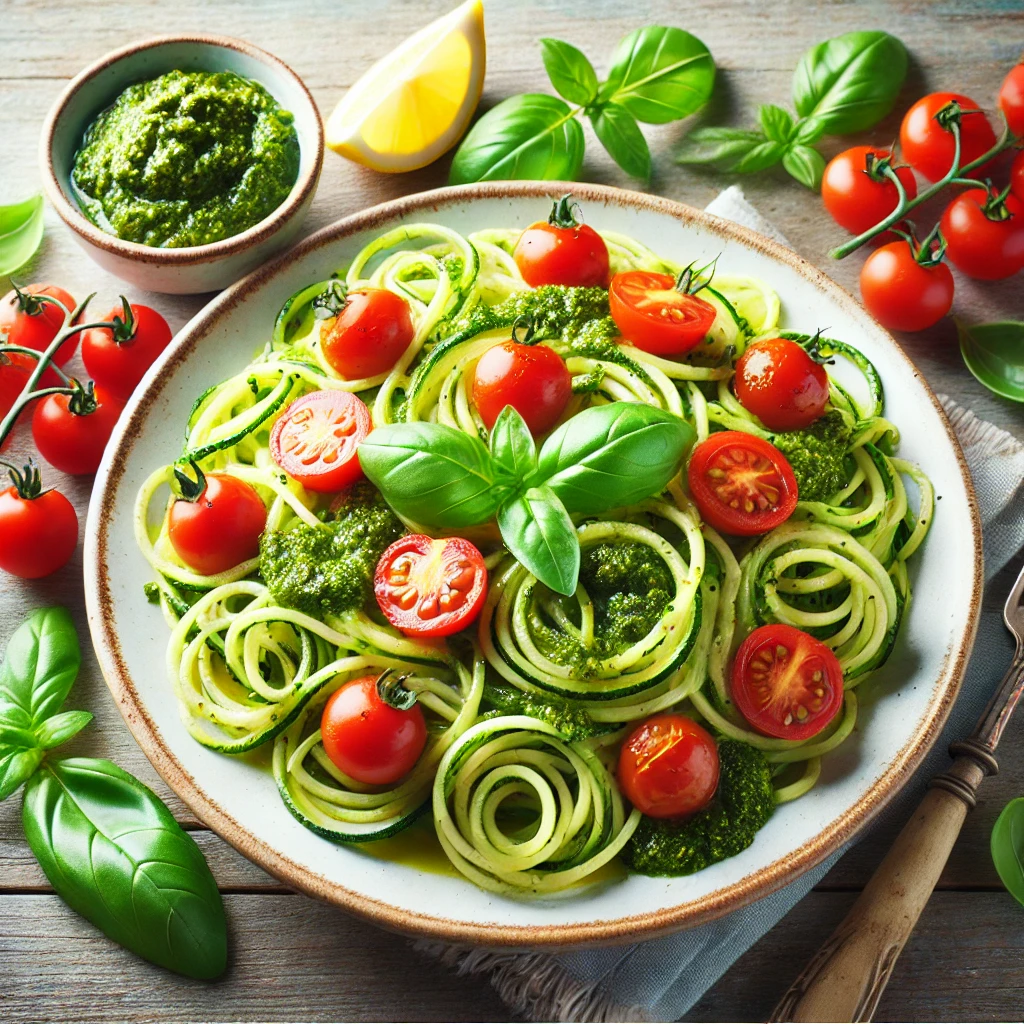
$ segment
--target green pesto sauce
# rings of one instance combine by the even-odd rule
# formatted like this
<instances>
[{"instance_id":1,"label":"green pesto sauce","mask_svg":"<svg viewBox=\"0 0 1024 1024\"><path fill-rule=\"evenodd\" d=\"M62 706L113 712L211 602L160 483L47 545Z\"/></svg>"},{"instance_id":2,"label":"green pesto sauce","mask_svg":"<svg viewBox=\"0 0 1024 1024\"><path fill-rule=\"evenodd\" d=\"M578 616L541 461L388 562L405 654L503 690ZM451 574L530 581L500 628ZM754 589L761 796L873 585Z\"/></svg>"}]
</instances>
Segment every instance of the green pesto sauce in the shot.
<instances>
[{"instance_id":1,"label":"green pesto sauce","mask_svg":"<svg viewBox=\"0 0 1024 1024\"><path fill-rule=\"evenodd\" d=\"M183 247L207 244L239 234L259 223L284 202L298 177L300 152L292 114L282 109L263 86L230 72L170 72L153 80L129 86L89 127L74 161L71 180L81 207L98 227L125 240L156 247Z\"/></svg>"},{"instance_id":2,"label":"green pesto sauce","mask_svg":"<svg viewBox=\"0 0 1024 1024\"><path fill-rule=\"evenodd\" d=\"M851 433L841 413L836 410L832 410L803 430L780 433L772 437L772 443L785 455L791 466L797 481L799 499L806 501L825 501L843 487L846 477L844 462Z\"/></svg>"}]
</instances>

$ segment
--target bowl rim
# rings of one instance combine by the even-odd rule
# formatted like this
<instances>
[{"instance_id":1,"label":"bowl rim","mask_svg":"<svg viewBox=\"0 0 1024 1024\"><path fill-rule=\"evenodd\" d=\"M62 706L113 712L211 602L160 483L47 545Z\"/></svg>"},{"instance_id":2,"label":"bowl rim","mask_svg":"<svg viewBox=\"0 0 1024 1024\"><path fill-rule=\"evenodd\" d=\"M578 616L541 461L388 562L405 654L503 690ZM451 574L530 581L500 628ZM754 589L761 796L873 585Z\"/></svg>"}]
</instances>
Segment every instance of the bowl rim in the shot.
<instances>
[{"instance_id":1,"label":"bowl rim","mask_svg":"<svg viewBox=\"0 0 1024 1024\"><path fill-rule=\"evenodd\" d=\"M570 189L579 200L649 210L733 239L789 266L855 316L869 316L853 296L796 253L747 228L668 199L598 184L535 182L490 182L441 188L389 201L343 218L323 228L229 288L195 316L168 347L122 415L98 472L86 524L84 563L87 617L101 670L131 732L164 781L205 824L252 861L293 888L340 907L389 930L452 942L490 946L565 948L582 945L613 945L665 935L713 921L777 891L829 857L870 821L900 790L938 737L958 692L977 629L983 582L980 514L968 467L953 429L935 394L894 339L879 324L877 328L923 386L944 427L960 471L972 526L973 569L967 625L958 641L948 649L929 704L915 735L891 758L865 795L799 848L723 888L696 899L642 914L573 924L519 925L469 922L406 910L351 890L299 864L245 829L208 795L171 752L135 688L114 630L114 602L108 568L109 527L128 456L139 436L153 399L164 389L172 372L188 359L221 318L301 256L356 233L381 227L403 216L479 199L529 198L554 199Z\"/></svg>"},{"instance_id":2,"label":"bowl rim","mask_svg":"<svg viewBox=\"0 0 1024 1024\"><path fill-rule=\"evenodd\" d=\"M57 213L67 226L91 244L107 252L132 261L169 266L182 266L210 262L244 252L275 234L294 216L300 212L316 188L324 160L325 142L323 122L316 104L306 84L293 69L271 53L241 39L213 34L167 34L146 38L113 50L86 67L67 84L47 114L41 135L39 155L44 190ZM315 127L314 156L305 171L301 171L287 198L265 218L243 232L218 241L198 246L165 248L124 240L102 230L90 221L68 197L55 172L53 156L54 146L67 106L83 85L108 68L139 52L181 43L206 45L239 52L277 70L293 81L313 117ZM307 144L300 138L300 147Z\"/></svg>"}]
</instances>

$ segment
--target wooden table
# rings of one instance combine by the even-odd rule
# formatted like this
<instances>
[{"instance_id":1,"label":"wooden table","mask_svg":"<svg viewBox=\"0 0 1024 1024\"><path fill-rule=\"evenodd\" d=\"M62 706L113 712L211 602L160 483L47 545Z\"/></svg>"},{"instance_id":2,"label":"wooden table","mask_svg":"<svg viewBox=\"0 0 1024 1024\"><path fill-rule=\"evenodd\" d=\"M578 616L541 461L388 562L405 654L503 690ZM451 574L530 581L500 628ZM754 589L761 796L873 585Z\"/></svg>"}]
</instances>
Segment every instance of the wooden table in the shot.
<instances>
[{"instance_id":1,"label":"wooden table","mask_svg":"<svg viewBox=\"0 0 1024 1024\"><path fill-rule=\"evenodd\" d=\"M38 584L0 578L0 639L5 639L30 608L58 601L73 608L85 649L84 665L68 706L93 710L95 724L68 746L68 752L109 757L153 786L201 845L223 890L230 923L232 954L229 972L217 986L187 981L144 963L114 946L53 896L22 837L17 796L0 805L0 1019L155 1020L500 1020L509 1016L485 982L458 978L417 956L404 941L287 890L203 827L166 788L139 750L110 700L87 640L79 555L64 571ZM536 40L545 34L567 39L587 51L600 71L618 38L643 22L681 25L701 36L717 58L720 78L707 115L717 122L750 123L760 102L787 103L791 70L804 48L827 36L859 28L884 27L909 43L913 61L900 109L931 88L960 90L987 105L1024 42L1021 0L872 0L855 4L744 0L650 1L636 15L620 0L489 0L486 107L511 93L547 88ZM304 77L325 112L359 74L413 29L446 10L454 0L265 0L254 2L84 0L71 8L54 0L4 0L0 22L0 202L18 199L37 189L36 148L42 118L67 79L91 61L132 38L159 33L210 32L241 36L276 53ZM1024 790L1024 718L1018 718L1003 741L1001 775L986 783L935 895L898 967L879 1010L879 1020L1019 1020L1024 999L1024 912L1001 888L987 855L990 826L1003 803ZM688 1017L693 1020L760 1020L851 903L892 839L891 832L875 832L848 855L827 879L705 995ZM830 264L826 251L840 236L814 196L778 170L743 181L749 198L784 231L798 251L854 291L861 257ZM1024 409L994 397L970 377L961 364L951 320L903 341L930 384L1024 438ZM445 183L446 162L411 175L383 177L328 154L310 230L379 201ZM98 290L97 307L108 308L123 286L84 258L55 216L49 213L43 249L21 279L55 279L80 296ZM648 130L654 155L652 191L699 207L730 180L713 172L675 166L671 152L685 125ZM968 319L991 320L1024 314L1020 278L994 287L958 280L957 312ZM130 294L161 309L176 329L202 305L203 299ZM583 178L631 187L590 137ZM47 478L73 495L83 519L91 480L62 480L50 471ZM897 132L898 112L869 135L887 143ZM14 452L27 454L30 443L22 430ZM829 139L830 155L844 145Z\"/></svg>"}]
</instances>

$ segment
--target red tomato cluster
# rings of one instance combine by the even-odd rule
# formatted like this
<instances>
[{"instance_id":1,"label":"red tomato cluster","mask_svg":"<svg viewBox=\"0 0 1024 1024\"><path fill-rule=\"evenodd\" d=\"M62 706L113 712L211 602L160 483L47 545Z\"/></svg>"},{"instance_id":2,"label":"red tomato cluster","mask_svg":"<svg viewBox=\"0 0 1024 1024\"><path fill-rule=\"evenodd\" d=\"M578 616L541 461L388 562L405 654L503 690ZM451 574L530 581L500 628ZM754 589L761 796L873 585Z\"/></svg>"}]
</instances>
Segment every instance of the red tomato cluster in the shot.
<instances>
[{"instance_id":1,"label":"red tomato cluster","mask_svg":"<svg viewBox=\"0 0 1024 1024\"><path fill-rule=\"evenodd\" d=\"M78 332L70 333L45 365L32 390L67 388L69 393L49 394L23 406L32 411L31 428L37 452L55 468L71 475L94 474L125 403L147 369L171 339L171 332L160 314L142 305L116 307L103 319L114 328L93 328L82 334L82 358L93 380L81 384L67 377L63 369L78 347ZM0 569L25 578L45 576L64 566L77 545L78 523L74 507L57 489L43 490L36 471L30 466L25 473L12 472L17 483L0 494ZM38 299L43 296L57 300L71 313L77 302L66 290L50 283L12 289L0 302L0 343L44 353L64 328L65 313L57 306ZM37 369L40 360L24 352L0 353L0 421L13 411Z\"/></svg>"},{"instance_id":2,"label":"red tomato cluster","mask_svg":"<svg viewBox=\"0 0 1024 1024\"><path fill-rule=\"evenodd\" d=\"M952 309L954 280L945 259L970 278L996 281L1024 270L1024 152L1014 159L1007 188L974 187L954 197L947 206L935 231L920 245L911 235L892 242L889 232L877 237L886 243L869 255L861 271L860 286L864 305L887 329L918 332L935 324ZM922 97L905 113L900 130L900 154L908 166L896 164L894 151L861 146L843 151L827 165L822 181L822 199L827 210L839 224L856 235L866 232L897 210L899 195L891 174L896 174L910 200L918 194L913 170L930 182L940 182L951 172L956 154L954 134L949 129L949 112L959 109L960 167L975 162L997 146L997 135L984 113L972 99L959 93L939 92ZM1012 134L1024 138L1024 66L1021 62L1006 77L998 94L998 105ZM973 178L988 176L993 170L994 158L969 172Z\"/></svg>"}]
</instances>

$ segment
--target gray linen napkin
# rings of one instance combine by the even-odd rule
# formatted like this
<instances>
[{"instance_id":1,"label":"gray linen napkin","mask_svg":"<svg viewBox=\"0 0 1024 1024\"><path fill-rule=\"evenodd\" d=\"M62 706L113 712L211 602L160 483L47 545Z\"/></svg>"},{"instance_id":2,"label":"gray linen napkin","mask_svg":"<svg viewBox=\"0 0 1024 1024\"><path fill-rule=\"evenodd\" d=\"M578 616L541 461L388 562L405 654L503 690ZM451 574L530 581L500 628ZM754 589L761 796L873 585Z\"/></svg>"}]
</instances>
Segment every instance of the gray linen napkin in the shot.
<instances>
[{"instance_id":1,"label":"gray linen napkin","mask_svg":"<svg viewBox=\"0 0 1024 1024\"><path fill-rule=\"evenodd\" d=\"M821 880L842 855L845 848L785 888L716 922L660 939L623 946L561 953L489 951L420 940L415 947L463 973L485 975L511 1010L531 1021L594 1021L675 1020L684 1014L721 975ZM1024 542L1024 446L1004 430L981 420L945 396L939 396L962 445L974 482L982 516L986 582L994 578ZM1012 658L1010 637L997 614L983 615L962 690L942 735L914 777L881 819L903 819L920 796L928 779L948 764L947 744L969 732ZM709 212L743 224L787 244L785 238L747 202L735 185L722 193L707 208Z\"/></svg>"}]
</instances>

